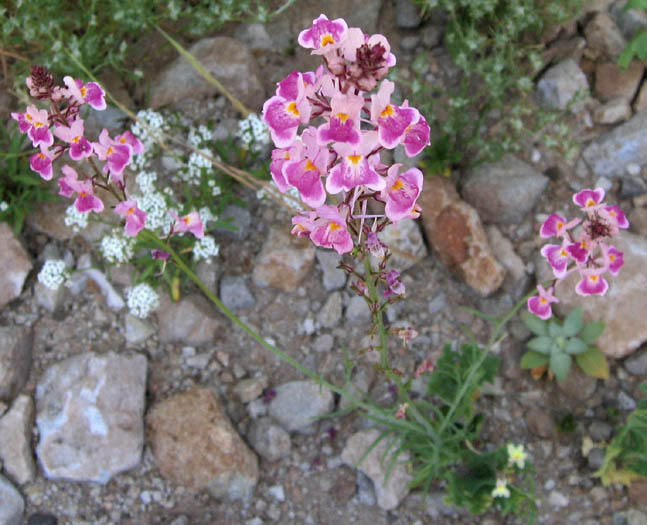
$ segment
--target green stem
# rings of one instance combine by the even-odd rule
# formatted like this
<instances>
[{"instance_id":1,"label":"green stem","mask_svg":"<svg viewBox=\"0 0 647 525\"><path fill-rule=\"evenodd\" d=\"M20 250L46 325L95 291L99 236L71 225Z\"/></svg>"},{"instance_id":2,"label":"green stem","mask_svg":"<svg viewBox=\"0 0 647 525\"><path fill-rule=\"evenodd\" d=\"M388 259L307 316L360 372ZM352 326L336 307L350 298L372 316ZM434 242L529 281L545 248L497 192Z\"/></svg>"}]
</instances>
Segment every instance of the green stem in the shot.
<instances>
[{"instance_id":1,"label":"green stem","mask_svg":"<svg viewBox=\"0 0 647 525\"><path fill-rule=\"evenodd\" d=\"M388 362L388 357L387 336L384 325L381 309L377 308L380 302L377 286L377 276L375 276L371 266L369 254L365 254L364 261L365 272L364 273L364 278L369 294L369 302L375 307L374 320L379 336L380 362L381 366L385 371L389 369Z\"/></svg>"}]
</instances>

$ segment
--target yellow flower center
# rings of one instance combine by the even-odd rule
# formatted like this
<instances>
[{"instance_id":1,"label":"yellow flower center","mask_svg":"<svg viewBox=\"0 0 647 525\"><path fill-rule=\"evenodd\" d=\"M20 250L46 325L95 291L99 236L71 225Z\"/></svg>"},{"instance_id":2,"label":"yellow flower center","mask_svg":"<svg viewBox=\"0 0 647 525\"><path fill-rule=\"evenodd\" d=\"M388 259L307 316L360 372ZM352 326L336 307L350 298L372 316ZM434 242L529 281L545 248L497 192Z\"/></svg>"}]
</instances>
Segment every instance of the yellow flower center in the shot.
<instances>
[{"instance_id":1,"label":"yellow flower center","mask_svg":"<svg viewBox=\"0 0 647 525\"><path fill-rule=\"evenodd\" d=\"M136 210L132 207L131 207L127 210L127 214L130 215L134 213L135 211Z\"/></svg>"},{"instance_id":2,"label":"yellow flower center","mask_svg":"<svg viewBox=\"0 0 647 525\"><path fill-rule=\"evenodd\" d=\"M387 117L392 116L395 112L393 106L390 104L389 103L381 113L380 116L383 117Z\"/></svg>"},{"instance_id":3,"label":"yellow flower center","mask_svg":"<svg viewBox=\"0 0 647 525\"><path fill-rule=\"evenodd\" d=\"M558 230L562 228L564 225L565 224L561 221L558 221L557 224L557 228Z\"/></svg>"},{"instance_id":4,"label":"yellow flower center","mask_svg":"<svg viewBox=\"0 0 647 525\"><path fill-rule=\"evenodd\" d=\"M396 180L396 181L391 188L392 191L396 191L400 190L404 188L404 185L400 178Z\"/></svg>"},{"instance_id":5,"label":"yellow flower center","mask_svg":"<svg viewBox=\"0 0 647 525\"><path fill-rule=\"evenodd\" d=\"M110 155L114 153L115 150L111 147L113 146L109 146L106 152L106 155Z\"/></svg>"},{"instance_id":6,"label":"yellow flower center","mask_svg":"<svg viewBox=\"0 0 647 525\"><path fill-rule=\"evenodd\" d=\"M335 41L332 35L328 33L329 34L322 35L321 38L320 43L320 47L323 47L327 45L333 44L336 42Z\"/></svg>"},{"instance_id":7,"label":"yellow flower center","mask_svg":"<svg viewBox=\"0 0 647 525\"><path fill-rule=\"evenodd\" d=\"M350 155L347 157L350 162L356 165L357 164L359 163L362 158L362 156L360 155Z\"/></svg>"},{"instance_id":8,"label":"yellow flower center","mask_svg":"<svg viewBox=\"0 0 647 525\"><path fill-rule=\"evenodd\" d=\"M83 191L81 192L80 192L79 196L82 197L87 197L89 194L87 192Z\"/></svg>"},{"instance_id":9,"label":"yellow flower center","mask_svg":"<svg viewBox=\"0 0 647 525\"><path fill-rule=\"evenodd\" d=\"M313 164L311 160L308 159L305 166L305 171L318 171L317 167Z\"/></svg>"},{"instance_id":10,"label":"yellow flower center","mask_svg":"<svg viewBox=\"0 0 647 525\"><path fill-rule=\"evenodd\" d=\"M596 204L594 200L590 198L586 201L586 207L590 207L595 205Z\"/></svg>"},{"instance_id":11,"label":"yellow flower center","mask_svg":"<svg viewBox=\"0 0 647 525\"><path fill-rule=\"evenodd\" d=\"M292 101L287 104L286 108L287 112L292 114L297 117L300 115L299 111L298 111L296 102Z\"/></svg>"},{"instance_id":12,"label":"yellow flower center","mask_svg":"<svg viewBox=\"0 0 647 525\"><path fill-rule=\"evenodd\" d=\"M72 139L73 144L74 143L78 143L79 142L81 137L79 136L77 136Z\"/></svg>"},{"instance_id":13,"label":"yellow flower center","mask_svg":"<svg viewBox=\"0 0 647 525\"><path fill-rule=\"evenodd\" d=\"M33 120L32 116L28 113L25 114L25 119L29 121L32 121Z\"/></svg>"},{"instance_id":14,"label":"yellow flower center","mask_svg":"<svg viewBox=\"0 0 647 525\"><path fill-rule=\"evenodd\" d=\"M329 228L334 231L338 230L342 228L342 226L335 222L330 221Z\"/></svg>"},{"instance_id":15,"label":"yellow flower center","mask_svg":"<svg viewBox=\"0 0 647 525\"><path fill-rule=\"evenodd\" d=\"M590 277L589 275L589 280L594 283L596 283L598 281L599 277L598 275L591 275Z\"/></svg>"},{"instance_id":16,"label":"yellow flower center","mask_svg":"<svg viewBox=\"0 0 647 525\"><path fill-rule=\"evenodd\" d=\"M544 305L548 303L548 300L546 298L542 297L541 296L539 300L542 305Z\"/></svg>"},{"instance_id":17,"label":"yellow flower center","mask_svg":"<svg viewBox=\"0 0 647 525\"><path fill-rule=\"evenodd\" d=\"M346 121L349 117L349 115L345 113L337 113L336 116L342 123L345 123Z\"/></svg>"},{"instance_id":18,"label":"yellow flower center","mask_svg":"<svg viewBox=\"0 0 647 525\"><path fill-rule=\"evenodd\" d=\"M40 122L35 122L34 125L36 128L39 128L43 126L44 124Z\"/></svg>"}]
</instances>

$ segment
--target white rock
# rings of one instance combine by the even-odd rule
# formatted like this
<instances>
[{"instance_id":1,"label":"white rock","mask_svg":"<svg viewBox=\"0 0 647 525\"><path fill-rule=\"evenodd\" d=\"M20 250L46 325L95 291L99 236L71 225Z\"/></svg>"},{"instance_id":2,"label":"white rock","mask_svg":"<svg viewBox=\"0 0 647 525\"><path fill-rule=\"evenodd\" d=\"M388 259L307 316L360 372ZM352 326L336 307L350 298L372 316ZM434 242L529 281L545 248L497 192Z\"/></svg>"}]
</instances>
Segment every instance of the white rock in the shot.
<instances>
[{"instance_id":1,"label":"white rock","mask_svg":"<svg viewBox=\"0 0 647 525\"><path fill-rule=\"evenodd\" d=\"M311 433L314 429L312 424L318 416L324 415L332 410L334 402L332 391L320 386L313 381L306 381L292 381L276 387L276 395L269 405L269 415L285 429L290 432Z\"/></svg>"},{"instance_id":2,"label":"white rock","mask_svg":"<svg viewBox=\"0 0 647 525\"><path fill-rule=\"evenodd\" d=\"M21 495L6 478L0 475L0 524L5 525L21 525L25 504Z\"/></svg>"},{"instance_id":3,"label":"white rock","mask_svg":"<svg viewBox=\"0 0 647 525\"><path fill-rule=\"evenodd\" d=\"M21 393L14 401L10 409L0 420L0 458L4 464L4 469L14 481L20 485L33 480L35 475L35 464L31 449L31 435L34 416L34 405L30 396Z\"/></svg>"}]
</instances>

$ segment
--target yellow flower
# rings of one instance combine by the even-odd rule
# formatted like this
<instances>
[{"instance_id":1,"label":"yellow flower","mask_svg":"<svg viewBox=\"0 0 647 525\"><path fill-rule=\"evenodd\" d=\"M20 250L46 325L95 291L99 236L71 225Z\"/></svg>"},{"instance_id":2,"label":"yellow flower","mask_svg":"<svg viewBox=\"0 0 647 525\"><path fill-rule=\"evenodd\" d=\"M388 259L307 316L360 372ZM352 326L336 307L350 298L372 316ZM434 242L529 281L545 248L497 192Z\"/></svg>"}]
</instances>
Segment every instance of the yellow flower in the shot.
<instances>
[{"instance_id":1,"label":"yellow flower","mask_svg":"<svg viewBox=\"0 0 647 525\"><path fill-rule=\"evenodd\" d=\"M527 458L527 454L524 449L523 445L514 445L510 442L507 446L508 461L510 465L516 465L519 469L523 469L525 465L525 461Z\"/></svg>"},{"instance_id":2,"label":"yellow flower","mask_svg":"<svg viewBox=\"0 0 647 525\"><path fill-rule=\"evenodd\" d=\"M496 482L496 486L493 490L491 494L493 498L499 497L510 498L510 491L507 487L507 480L504 478L499 478Z\"/></svg>"}]
</instances>

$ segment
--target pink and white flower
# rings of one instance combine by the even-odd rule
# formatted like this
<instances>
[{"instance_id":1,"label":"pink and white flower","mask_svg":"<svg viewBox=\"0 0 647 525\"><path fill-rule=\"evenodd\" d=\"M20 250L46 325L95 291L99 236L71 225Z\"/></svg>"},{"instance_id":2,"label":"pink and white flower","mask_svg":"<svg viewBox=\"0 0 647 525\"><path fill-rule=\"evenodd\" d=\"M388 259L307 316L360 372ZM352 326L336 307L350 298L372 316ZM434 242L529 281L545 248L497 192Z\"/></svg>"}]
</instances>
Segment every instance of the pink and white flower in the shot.
<instances>
[{"instance_id":1,"label":"pink and white flower","mask_svg":"<svg viewBox=\"0 0 647 525\"><path fill-rule=\"evenodd\" d=\"M43 145L47 147L52 146L54 139L49 128L49 115L46 109L40 110L35 106L31 105L26 108L25 113L11 113L12 118L18 122L19 129L22 133L26 133L32 141L32 146L37 147Z\"/></svg>"},{"instance_id":2,"label":"pink and white flower","mask_svg":"<svg viewBox=\"0 0 647 525\"><path fill-rule=\"evenodd\" d=\"M555 236L565 238L569 237L567 231L581 222L581 219L576 219L567 222L565 218L553 213L543 223L540 230L540 236L543 238L549 238Z\"/></svg>"},{"instance_id":3,"label":"pink and white flower","mask_svg":"<svg viewBox=\"0 0 647 525\"><path fill-rule=\"evenodd\" d=\"M374 131L362 132L362 140L356 148L344 143L335 143L333 148L342 160L333 167L326 181L326 190L333 195L344 191L349 191L358 186L364 186L375 191L381 191L385 186L385 180L375 171L375 166L379 161L379 155L369 155L375 153L378 142L377 133Z\"/></svg>"},{"instance_id":4,"label":"pink and white flower","mask_svg":"<svg viewBox=\"0 0 647 525\"><path fill-rule=\"evenodd\" d=\"M589 269L584 269L580 270L581 279L578 283L575 288L576 293L581 296L598 295L604 295L608 289L609 285L602 275L606 269L604 268L591 268Z\"/></svg>"},{"instance_id":5,"label":"pink and white flower","mask_svg":"<svg viewBox=\"0 0 647 525\"><path fill-rule=\"evenodd\" d=\"M304 30L299 34L298 41L299 45L307 49L313 49L312 54L321 54L328 53L339 48L347 35L348 29L347 23L343 19L339 18L331 21L322 13L317 19L313 20L313 25L309 28Z\"/></svg>"},{"instance_id":6,"label":"pink and white flower","mask_svg":"<svg viewBox=\"0 0 647 525\"><path fill-rule=\"evenodd\" d=\"M179 217L175 212L171 211L169 213L176 221L173 226L172 233L183 233L187 231L191 233L197 238L204 238L204 225L197 210L181 217Z\"/></svg>"},{"instance_id":7,"label":"pink and white flower","mask_svg":"<svg viewBox=\"0 0 647 525\"><path fill-rule=\"evenodd\" d=\"M84 136L84 121L80 118L76 118L69 127L65 126L59 126L55 127L54 134L61 140L69 144L70 144L69 155L72 160L78 160L92 156L92 145Z\"/></svg>"},{"instance_id":8,"label":"pink and white flower","mask_svg":"<svg viewBox=\"0 0 647 525\"><path fill-rule=\"evenodd\" d=\"M549 319L552 315L552 310L551 303L560 301L548 291L544 289L541 285L537 285L538 295L529 298L527 303L528 309L531 313L533 313L543 320Z\"/></svg>"},{"instance_id":9,"label":"pink and white flower","mask_svg":"<svg viewBox=\"0 0 647 525\"><path fill-rule=\"evenodd\" d=\"M371 120L378 124L378 130L379 142L384 148L391 149L395 148L404 139L407 129L414 125L418 122L420 115L417 109L409 107L406 102L402 106L398 106L391 104L390 99L394 89L394 83L384 79L377 94L371 96Z\"/></svg>"},{"instance_id":10,"label":"pink and white flower","mask_svg":"<svg viewBox=\"0 0 647 525\"><path fill-rule=\"evenodd\" d=\"M279 148L286 148L291 146L297 135L299 125L309 121L311 112L311 106L306 97L303 76L299 73L291 73L286 79L278 84L277 94L266 101L263 106L262 116L269 128L273 143Z\"/></svg>"},{"instance_id":11,"label":"pink and white flower","mask_svg":"<svg viewBox=\"0 0 647 525\"><path fill-rule=\"evenodd\" d=\"M304 203L313 208L323 205L326 199L326 193L321 178L327 171L329 152L327 148L318 146L316 129L312 127L304 130L301 140L296 142L289 152L290 160L285 162L282 167L282 172L288 184L297 188Z\"/></svg>"},{"instance_id":12,"label":"pink and white flower","mask_svg":"<svg viewBox=\"0 0 647 525\"><path fill-rule=\"evenodd\" d=\"M605 190L602 188L598 188L594 189L585 189L577 193L573 197L573 202L585 211L588 212L594 211L600 208L600 204L604 198L605 194Z\"/></svg>"},{"instance_id":13,"label":"pink and white flower","mask_svg":"<svg viewBox=\"0 0 647 525\"><path fill-rule=\"evenodd\" d=\"M54 158L53 154L49 151L47 147L41 144L40 149L41 151L32 155L29 160L31 169L36 172L45 180L51 180L53 173L52 162Z\"/></svg>"},{"instance_id":14,"label":"pink and white flower","mask_svg":"<svg viewBox=\"0 0 647 525\"><path fill-rule=\"evenodd\" d=\"M555 277L562 280L568 273L567 268L572 256L567 249L568 244L566 241L560 245L546 244L541 250L541 255L547 259L552 268Z\"/></svg>"},{"instance_id":15,"label":"pink and white flower","mask_svg":"<svg viewBox=\"0 0 647 525\"><path fill-rule=\"evenodd\" d=\"M97 110L106 110L105 93L98 83L92 82L84 83L79 79L74 80L71 76L65 76L63 80L67 88L69 94L77 103L82 104L87 103L93 108Z\"/></svg>"},{"instance_id":16,"label":"pink and white flower","mask_svg":"<svg viewBox=\"0 0 647 525\"><path fill-rule=\"evenodd\" d=\"M94 193L94 185L92 181L88 179L79 181L77 172L71 166L63 165L62 170L64 177L59 178L58 182L60 187L59 194L66 197L71 197L74 193L78 194L74 204L79 212L85 212L94 211L100 213L104 208L104 203Z\"/></svg>"},{"instance_id":17,"label":"pink and white flower","mask_svg":"<svg viewBox=\"0 0 647 525\"><path fill-rule=\"evenodd\" d=\"M346 217L342 215L337 207L330 205L325 205L316 209L318 218L315 220L309 237L315 245L328 248L332 248L341 254L349 252L353 249L353 242L350 234L347 230L347 226Z\"/></svg>"},{"instance_id":18,"label":"pink and white flower","mask_svg":"<svg viewBox=\"0 0 647 525\"><path fill-rule=\"evenodd\" d=\"M430 144L430 128L424 116L421 114L418 122L406 128L404 134L402 141L406 155L411 158L421 153L424 148Z\"/></svg>"},{"instance_id":19,"label":"pink and white flower","mask_svg":"<svg viewBox=\"0 0 647 525\"><path fill-rule=\"evenodd\" d=\"M123 172L126 166L130 163L132 150L130 145L127 141L123 143L110 138L108 130L104 128L99 135L99 142L92 143L93 149L99 159L106 162L103 168L104 173L110 171L111 180L123 184Z\"/></svg>"},{"instance_id":20,"label":"pink and white flower","mask_svg":"<svg viewBox=\"0 0 647 525\"><path fill-rule=\"evenodd\" d=\"M332 98L331 103L331 111L329 120L318 128L317 138L322 145L332 142L342 142L354 147L358 146L361 140L360 127L360 123L359 119L361 110L364 105L364 101L363 97L351 94L343 94L339 93Z\"/></svg>"},{"instance_id":21,"label":"pink and white flower","mask_svg":"<svg viewBox=\"0 0 647 525\"><path fill-rule=\"evenodd\" d=\"M126 219L125 231L128 236L135 237L144 228L147 214L139 208L135 200L128 200L120 202L114 209L113 211Z\"/></svg>"},{"instance_id":22,"label":"pink and white flower","mask_svg":"<svg viewBox=\"0 0 647 525\"><path fill-rule=\"evenodd\" d=\"M402 164L395 164L388 169L385 187L381 193L381 198L386 199L385 212L387 217L395 223L400 220L419 216L419 210L417 209L416 202L420 194L423 183L423 174L418 168L411 168L403 173L398 174Z\"/></svg>"}]
</instances>

